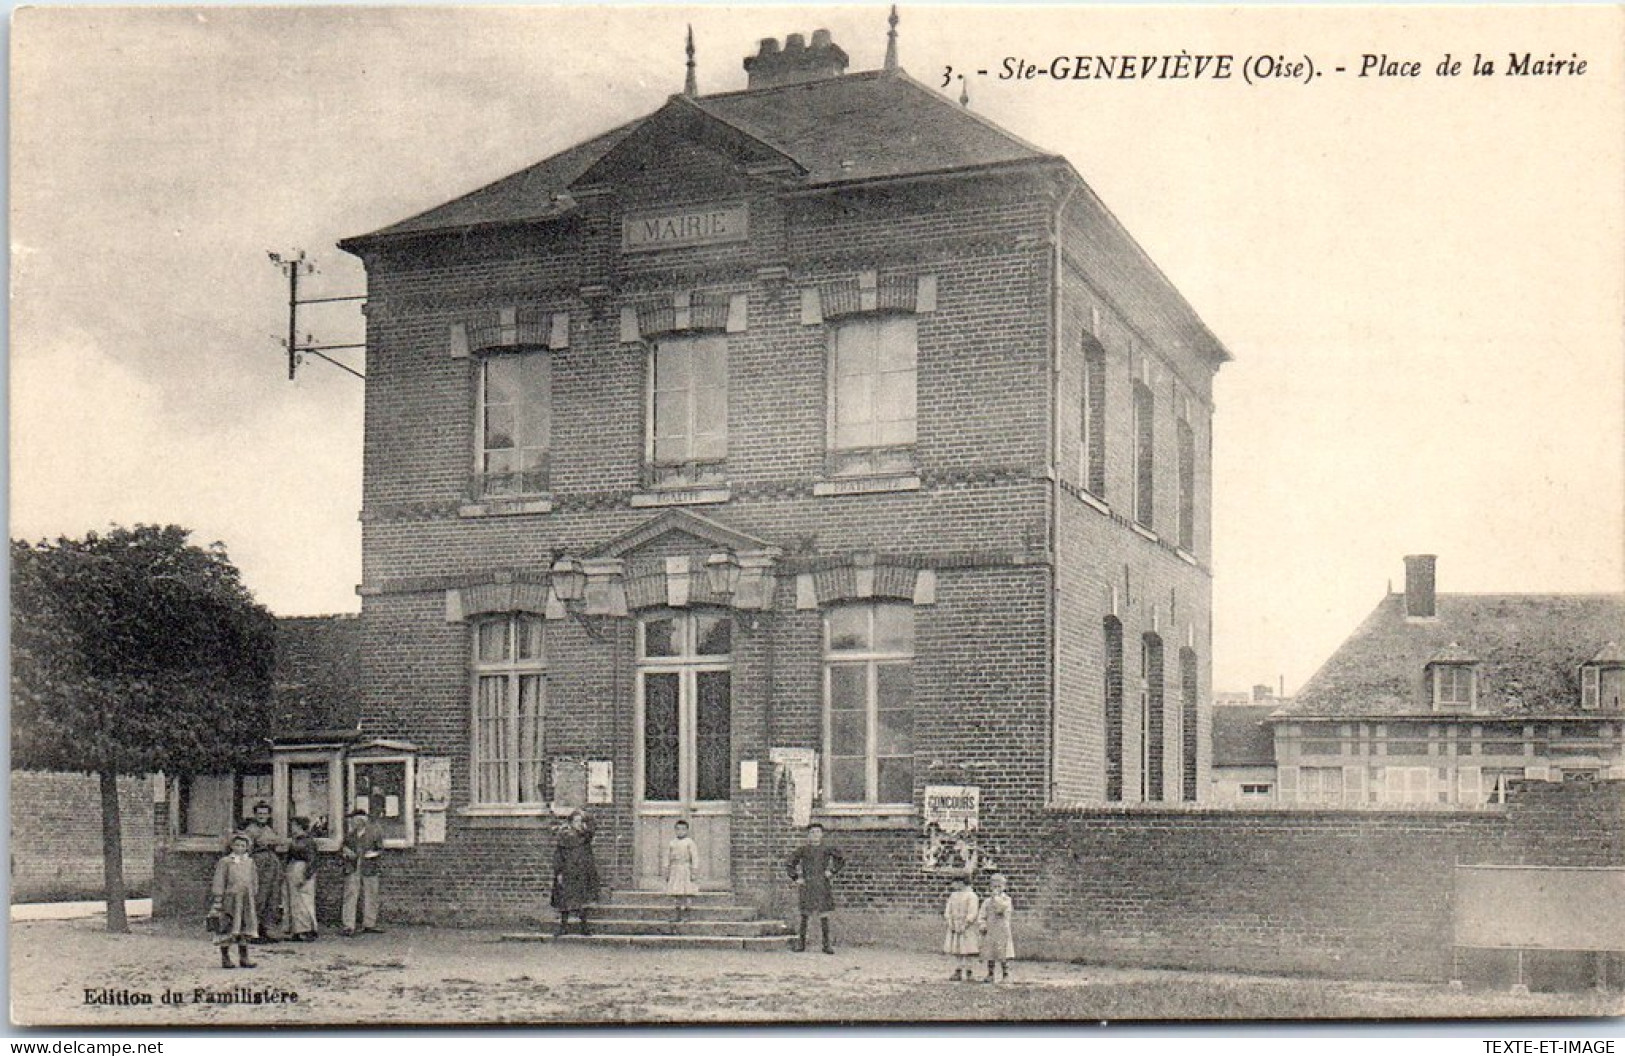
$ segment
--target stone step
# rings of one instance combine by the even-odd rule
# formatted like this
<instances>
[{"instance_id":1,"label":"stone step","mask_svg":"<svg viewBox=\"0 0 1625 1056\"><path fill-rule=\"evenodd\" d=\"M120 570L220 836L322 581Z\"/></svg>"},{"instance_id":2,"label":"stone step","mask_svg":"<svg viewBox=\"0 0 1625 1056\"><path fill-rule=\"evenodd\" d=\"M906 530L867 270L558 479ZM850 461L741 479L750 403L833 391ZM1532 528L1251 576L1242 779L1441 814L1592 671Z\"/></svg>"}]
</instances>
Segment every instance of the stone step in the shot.
<instances>
[{"instance_id":1,"label":"stone step","mask_svg":"<svg viewBox=\"0 0 1625 1056\"><path fill-rule=\"evenodd\" d=\"M673 905L676 897L661 890L618 889L609 892L604 904L658 904ZM730 890L707 890L689 898L697 905L720 903L732 903L734 895Z\"/></svg>"},{"instance_id":2,"label":"stone step","mask_svg":"<svg viewBox=\"0 0 1625 1056\"><path fill-rule=\"evenodd\" d=\"M672 902L663 903L652 901L600 904L589 908L587 914L590 921L652 920L669 919L673 913ZM722 902L697 902L691 909L688 916L692 921L753 921L759 916L754 907Z\"/></svg>"},{"instance_id":3,"label":"stone step","mask_svg":"<svg viewBox=\"0 0 1625 1056\"><path fill-rule=\"evenodd\" d=\"M656 948L709 949L738 949L764 951L788 950L792 936L641 935L633 934L596 933L588 936L573 934L561 937L542 932L506 933L500 939L506 942L554 942L567 944Z\"/></svg>"},{"instance_id":4,"label":"stone step","mask_svg":"<svg viewBox=\"0 0 1625 1056\"><path fill-rule=\"evenodd\" d=\"M726 937L784 936L790 931L783 921L773 919L724 920L685 919L676 922L669 918L655 917L644 919L606 919L589 917L589 926L593 932L608 935L684 935Z\"/></svg>"}]
</instances>

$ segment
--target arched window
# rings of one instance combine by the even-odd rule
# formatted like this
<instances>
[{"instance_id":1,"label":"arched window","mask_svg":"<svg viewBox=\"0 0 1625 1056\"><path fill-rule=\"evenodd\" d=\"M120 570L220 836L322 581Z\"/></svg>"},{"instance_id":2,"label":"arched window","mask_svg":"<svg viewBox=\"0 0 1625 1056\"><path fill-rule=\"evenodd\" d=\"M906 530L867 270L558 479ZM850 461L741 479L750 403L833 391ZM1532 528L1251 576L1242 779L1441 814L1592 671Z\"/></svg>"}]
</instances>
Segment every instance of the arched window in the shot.
<instances>
[{"instance_id":1,"label":"arched window","mask_svg":"<svg viewBox=\"0 0 1625 1056\"><path fill-rule=\"evenodd\" d=\"M1163 679L1164 674L1162 641L1158 634L1148 633L1142 636L1140 700L1141 704L1142 800L1162 801L1164 792L1165 706Z\"/></svg>"},{"instance_id":2,"label":"arched window","mask_svg":"<svg viewBox=\"0 0 1625 1056\"><path fill-rule=\"evenodd\" d=\"M1134 517L1137 523L1148 528L1153 528L1155 475L1155 399L1151 388L1142 381L1136 380L1133 387L1135 454L1135 474Z\"/></svg>"},{"instance_id":3,"label":"arched window","mask_svg":"<svg viewBox=\"0 0 1625 1056\"><path fill-rule=\"evenodd\" d=\"M1182 781L1181 798L1187 801L1194 801L1198 798L1197 767L1199 718L1198 720L1198 699L1199 687L1197 657L1195 652L1190 646L1180 649L1181 721L1181 739L1182 743L1181 764Z\"/></svg>"},{"instance_id":4,"label":"arched window","mask_svg":"<svg viewBox=\"0 0 1625 1056\"><path fill-rule=\"evenodd\" d=\"M1106 800L1114 802L1123 800L1123 631L1121 623L1115 616L1107 615L1103 622L1104 672L1104 721Z\"/></svg>"},{"instance_id":5,"label":"arched window","mask_svg":"<svg viewBox=\"0 0 1625 1056\"><path fill-rule=\"evenodd\" d=\"M1079 481L1086 490L1100 498L1105 498L1105 418L1106 414L1105 349L1091 336L1084 339L1080 434L1081 449Z\"/></svg>"}]
</instances>

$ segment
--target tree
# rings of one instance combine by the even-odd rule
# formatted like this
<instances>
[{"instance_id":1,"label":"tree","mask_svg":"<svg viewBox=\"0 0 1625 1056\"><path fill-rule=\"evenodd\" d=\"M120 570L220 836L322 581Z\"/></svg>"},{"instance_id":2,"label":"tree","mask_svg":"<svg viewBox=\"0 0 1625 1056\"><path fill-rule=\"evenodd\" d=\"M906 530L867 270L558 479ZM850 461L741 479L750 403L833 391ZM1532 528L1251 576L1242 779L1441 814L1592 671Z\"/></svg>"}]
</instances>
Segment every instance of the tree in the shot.
<instances>
[{"instance_id":1,"label":"tree","mask_svg":"<svg viewBox=\"0 0 1625 1056\"><path fill-rule=\"evenodd\" d=\"M177 526L139 526L51 542L12 541L12 662L11 685L12 760L14 768L95 773L100 778L108 931L127 932L117 779L121 775L230 771L262 753L269 722L274 659L274 620L242 584L221 543L202 548L188 543L189 531Z\"/></svg>"}]
</instances>

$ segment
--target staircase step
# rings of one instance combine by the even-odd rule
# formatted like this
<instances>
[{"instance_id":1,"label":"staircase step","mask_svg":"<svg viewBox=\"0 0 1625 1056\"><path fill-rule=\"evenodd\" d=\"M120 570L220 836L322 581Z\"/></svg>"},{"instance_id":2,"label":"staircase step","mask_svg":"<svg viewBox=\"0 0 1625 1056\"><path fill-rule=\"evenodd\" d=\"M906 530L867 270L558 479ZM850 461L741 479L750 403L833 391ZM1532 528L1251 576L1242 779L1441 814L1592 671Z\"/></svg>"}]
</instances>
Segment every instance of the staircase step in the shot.
<instances>
[{"instance_id":1,"label":"staircase step","mask_svg":"<svg viewBox=\"0 0 1625 1056\"><path fill-rule=\"evenodd\" d=\"M674 912L671 902L662 903L651 901L634 903L612 903L595 905L588 910L589 920L608 922L626 920L656 920L669 919ZM750 921L758 919L758 913L753 906L716 902L701 902L693 906L689 914L689 919L695 921Z\"/></svg>"},{"instance_id":2,"label":"staircase step","mask_svg":"<svg viewBox=\"0 0 1625 1056\"><path fill-rule=\"evenodd\" d=\"M593 919L590 925L595 933L620 936L631 935L683 935L729 937L742 937L779 936L788 934L787 926L777 919L725 920L709 920L687 919L678 923L668 919L654 918L650 919Z\"/></svg>"},{"instance_id":3,"label":"staircase step","mask_svg":"<svg viewBox=\"0 0 1625 1056\"><path fill-rule=\"evenodd\" d=\"M676 896L657 890L620 889L609 892L604 904L674 904ZM694 896L688 896L697 906L712 903L731 903L733 899L733 892L725 890L705 890Z\"/></svg>"},{"instance_id":4,"label":"staircase step","mask_svg":"<svg viewBox=\"0 0 1625 1056\"><path fill-rule=\"evenodd\" d=\"M553 942L577 945L625 946L649 948L779 950L788 949L791 936L638 935L604 934L555 936L540 932L503 934L500 939L505 942Z\"/></svg>"}]
</instances>

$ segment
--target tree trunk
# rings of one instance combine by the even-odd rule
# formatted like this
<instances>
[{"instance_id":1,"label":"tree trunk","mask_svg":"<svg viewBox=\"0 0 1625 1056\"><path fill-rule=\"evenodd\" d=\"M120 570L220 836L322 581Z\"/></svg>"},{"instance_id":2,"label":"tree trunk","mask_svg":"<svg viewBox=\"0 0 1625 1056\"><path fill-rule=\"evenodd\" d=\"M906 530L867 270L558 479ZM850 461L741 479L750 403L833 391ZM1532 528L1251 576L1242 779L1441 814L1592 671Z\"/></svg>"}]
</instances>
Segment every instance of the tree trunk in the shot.
<instances>
[{"instance_id":1,"label":"tree trunk","mask_svg":"<svg viewBox=\"0 0 1625 1056\"><path fill-rule=\"evenodd\" d=\"M126 888L123 870L120 805L116 771L103 769L99 774L102 805L102 820L105 892L107 908L107 930L112 933L129 933L125 907Z\"/></svg>"}]
</instances>

